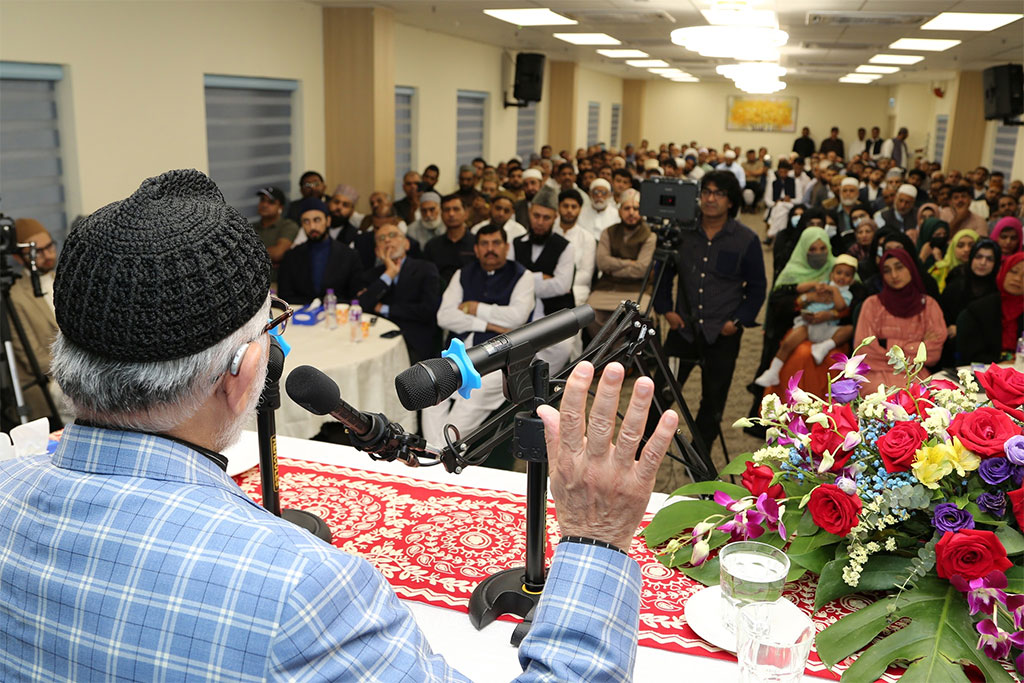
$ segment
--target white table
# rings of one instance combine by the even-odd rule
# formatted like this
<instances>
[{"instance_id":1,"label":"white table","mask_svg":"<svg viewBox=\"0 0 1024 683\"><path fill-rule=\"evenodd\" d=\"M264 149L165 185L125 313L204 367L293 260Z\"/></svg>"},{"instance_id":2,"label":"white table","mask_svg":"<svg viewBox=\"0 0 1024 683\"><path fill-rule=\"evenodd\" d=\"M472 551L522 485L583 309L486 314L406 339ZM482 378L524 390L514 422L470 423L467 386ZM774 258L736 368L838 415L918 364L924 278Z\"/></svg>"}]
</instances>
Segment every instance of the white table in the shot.
<instances>
[{"instance_id":1,"label":"white table","mask_svg":"<svg viewBox=\"0 0 1024 683\"><path fill-rule=\"evenodd\" d=\"M281 407L276 413L276 426L278 435L309 438L317 434L324 422L333 421L332 417L314 415L298 405L287 396L285 384L289 371L301 365L310 365L323 371L338 384L342 399L364 412L380 412L414 432L416 427L415 414L405 410L398 399L394 386L394 377L410 366L408 352L401 334L387 340L380 335L399 328L393 323L379 316L365 340L359 331L359 342L351 341L352 322L330 330L324 321L312 326L289 324L284 336L291 348L281 381ZM248 427L255 430L255 416Z\"/></svg>"},{"instance_id":2,"label":"white table","mask_svg":"<svg viewBox=\"0 0 1024 683\"><path fill-rule=\"evenodd\" d=\"M414 601L405 601L435 652L441 653L451 665L478 683L509 681L521 673L517 649L509 644L516 623L498 620L478 632L471 624L467 614ZM285 437L277 439L279 457L324 463L405 476L416 479L526 494L526 474L481 467L469 467L460 475L446 473L442 466L423 468L408 468L396 462L373 462L367 455L349 447ZM737 680L738 670L734 662L672 652L651 647L638 647L634 679L642 682L682 678L726 683ZM258 462L257 438L254 432L245 432L239 444L226 451L230 461L229 474L244 471ZM668 496L657 493L652 495L648 510L655 511L663 505ZM824 680L804 675L804 681Z\"/></svg>"}]
</instances>

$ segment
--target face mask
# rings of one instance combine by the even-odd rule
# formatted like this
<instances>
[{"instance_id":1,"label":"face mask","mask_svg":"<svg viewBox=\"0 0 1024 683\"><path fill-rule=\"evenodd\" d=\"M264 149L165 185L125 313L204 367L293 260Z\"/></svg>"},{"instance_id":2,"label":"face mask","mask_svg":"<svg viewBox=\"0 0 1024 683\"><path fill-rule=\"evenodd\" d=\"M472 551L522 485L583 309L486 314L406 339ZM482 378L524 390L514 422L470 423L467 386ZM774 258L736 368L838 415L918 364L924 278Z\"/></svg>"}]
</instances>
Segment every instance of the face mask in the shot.
<instances>
[{"instance_id":1,"label":"face mask","mask_svg":"<svg viewBox=\"0 0 1024 683\"><path fill-rule=\"evenodd\" d=\"M791 226L795 228L798 224L800 220L801 216L802 215L795 215L791 217Z\"/></svg>"},{"instance_id":2,"label":"face mask","mask_svg":"<svg viewBox=\"0 0 1024 683\"><path fill-rule=\"evenodd\" d=\"M832 225L825 225L825 231L829 238L831 238L835 236L837 232L836 226Z\"/></svg>"},{"instance_id":3,"label":"face mask","mask_svg":"<svg viewBox=\"0 0 1024 683\"><path fill-rule=\"evenodd\" d=\"M828 258L828 253L816 253L807 255L807 264L813 269L820 269L826 265Z\"/></svg>"}]
</instances>

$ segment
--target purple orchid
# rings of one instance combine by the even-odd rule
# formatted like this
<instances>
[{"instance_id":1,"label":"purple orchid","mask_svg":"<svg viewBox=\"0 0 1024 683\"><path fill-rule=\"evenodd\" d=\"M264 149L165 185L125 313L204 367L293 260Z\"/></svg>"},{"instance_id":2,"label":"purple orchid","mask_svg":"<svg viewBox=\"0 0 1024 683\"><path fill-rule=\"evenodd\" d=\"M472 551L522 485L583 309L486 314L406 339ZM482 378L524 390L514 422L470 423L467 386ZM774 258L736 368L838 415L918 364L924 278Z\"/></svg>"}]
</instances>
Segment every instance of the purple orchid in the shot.
<instances>
[{"instance_id":1,"label":"purple orchid","mask_svg":"<svg viewBox=\"0 0 1024 683\"><path fill-rule=\"evenodd\" d=\"M714 501L731 512L741 512L752 507L753 503L747 498L739 500L734 499L723 491L716 491L714 495Z\"/></svg>"},{"instance_id":2,"label":"purple orchid","mask_svg":"<svg viewBox=\"0 0 1024 683\"><path fill-rule=\"evenodd\" d=\"M981 612L992 615L996 602L1007 604L1007 596L1003 589L1007 587L1008 583L1006 575L998 571L993 571L984 577L973 579L969 582L959 575L953 575L951 582L954 588L966 594L971 615ZM1012 596L1021 598L1024 603L1024 596ZM1024 618L1024 610L1022 610L1022 618ZM1016 624L1017 628L1021 628L1020 624Z\"/></svg>"},{"instance_id":3,"label":"purple orchid","mask_svg":"<svg viewBox=\"0 0 1024 683\"><path fill-rule=\"evenodd\" d=\"M860 388L862 383L855 379L851 378L837 380L832 382L830 386L830 400L835 403L846 404L851 402L859 396Z\"/></svg>"},{"instance_id":4,"label":"purple orchid","mask_svg":"<svg viewBox=\"0 0 1024 683\"><path fill-rule=\"evenodd\" d=\"M1015 667L1018 674L1024 676L1024 650L1015 658Z\"/></svg>"},{"instance_id":5,"label":"purple orchid","mask_svg":"<svg viewBox=\"0 0 1024 683\"><path fill-rule=\"evenodd\" d=\"M810 401L810 396L799 386L803 374L803 370L798 370L789 380L786 392L786 402L787 406L792 406L800 403L804 403Z\"/></svg>"},{"instance_id":6,"label":"purple orchid","mask_svg":"<svg viewBox=\"0 0 1024 683\"><path fill-rule=\"evenodd\" d=\"M810 434L810 430L807 426L802 415L795 413L789 413L788 429L794 434L799 435L806 435ZM791 445L795 445L799 448L803 445L797 440L792 439L788 434L784 433L777 439L777 444L782 446Z\"/></svg>"},{"instance_id":7,"label":"purple orchid","mask_svg":"<svg viewBox=\"0 0 1024 683\"><path fill-rule=\"evenodd\" d=\"M717 527L718 530L731 534L731 541L744 540L749 540L757 538L763 534L765 530L762 524L765 518L764 514L756 510L752 510L748 509L740 512L735 515L733 519Z\"/></svg>"},{"instance_id":8,"label":"purple orchid","mask_svg":"<svg viewBox=\"0 0 1024 683\"><path fill-rule=\"evenodd\" d=\"M865 374L870 370L870 366L864 362L866 354L860 354L850 357L845 354L838 352L830 354L830 358L836 361L829 369L841 371L841 376L847 378L856 380L860 382L866 382Z\"/></svg>"},{"instance_id":9,"label":"purple orchid","mask_svg":"<svg viewBox=\"0 0 1024 683\"><path fill-rule=\"evenodd\" d=\"M764 523L769 531L778 532L783 541L787 539L787 532L781 518L784 508L780 508L776 500L765 493L761 493L758 497L756 503L756 509L764 515Z\"/></svg>"},{"instance_id":10,"label":"purple orchid","mask_svg":"<svg viewBox=\"0 0 1024 683\"><path fill-rule=\"evenodd\" d=\"M997 660L1005 658L1010 653L1011 645L1020 648L1024 647L1024 631L1019 631L1012 633L1001 630L992 619L985 619L976 624L976 628L980 635L977 647L984 650L987 656L991 659Z\"/></svg>"},{"instance_id":11,"label":"purple orchid","mask_svg":"<svg viewBox=\"0 0 1024 683\"><path fill-rule=\"evenodd\" d=\"M1020 594L1014 594L1006 597L1005 604L1013 619L1015 628L1020 629L1024 629L1024 595Z\"/></svg>"}]
</instances>

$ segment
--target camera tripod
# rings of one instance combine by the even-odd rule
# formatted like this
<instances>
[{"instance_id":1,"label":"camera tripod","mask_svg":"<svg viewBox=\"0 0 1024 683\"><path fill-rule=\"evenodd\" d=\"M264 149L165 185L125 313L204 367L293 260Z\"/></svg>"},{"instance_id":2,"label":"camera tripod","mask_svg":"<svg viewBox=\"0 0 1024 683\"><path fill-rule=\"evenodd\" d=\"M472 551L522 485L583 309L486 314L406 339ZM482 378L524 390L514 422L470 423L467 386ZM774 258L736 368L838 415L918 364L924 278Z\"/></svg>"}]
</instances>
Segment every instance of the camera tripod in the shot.
<instances>
[{"instance_id":1,"label":"camera tripod","mask_svg":"<svg viewBox=\"0 0 1024 683\"><path fill-rule=\"evenodd\" d=\"M31 250L30 262L34 266L35 256L35 244L18 244L14 235L13 222L0 214L0 340L2 344L0 355L7 369L16 401L18 419L22 425L29 422L29 410L22 390L39 386L51 415L51 430L61 427L59 413L48 387L48 379L41 369L22 322L11 300L11 289L17 279L24 276L13 271L8 260L11 251L27 248ZM12 326L25 354L32 376L32 381L23 386L19 374L13 345ZM33 293L38 297L43 294L33 267L32 274Z\"/></svg>"}]
</instances>

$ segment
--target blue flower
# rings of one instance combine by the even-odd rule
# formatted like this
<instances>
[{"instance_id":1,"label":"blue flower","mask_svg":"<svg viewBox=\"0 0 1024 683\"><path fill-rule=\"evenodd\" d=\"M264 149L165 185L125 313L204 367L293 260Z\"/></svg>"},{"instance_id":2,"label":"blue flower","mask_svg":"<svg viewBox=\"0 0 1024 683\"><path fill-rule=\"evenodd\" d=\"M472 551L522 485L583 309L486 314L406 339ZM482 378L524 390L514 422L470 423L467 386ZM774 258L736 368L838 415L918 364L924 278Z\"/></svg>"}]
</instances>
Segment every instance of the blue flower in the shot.
<instances>
[{"instance_id":1,"label":"blue flower","mask_svg":"<svg viewBox=\"0 0 1024 683\"><path fill-rule=\"evenodd\" d=\"M974 529L975 525L973 517L969 512L959 509L955 503L941 503L935 506L932 523L937 530L944 532L954 532L964 529Z\"/></svg>"}]
</instances>

